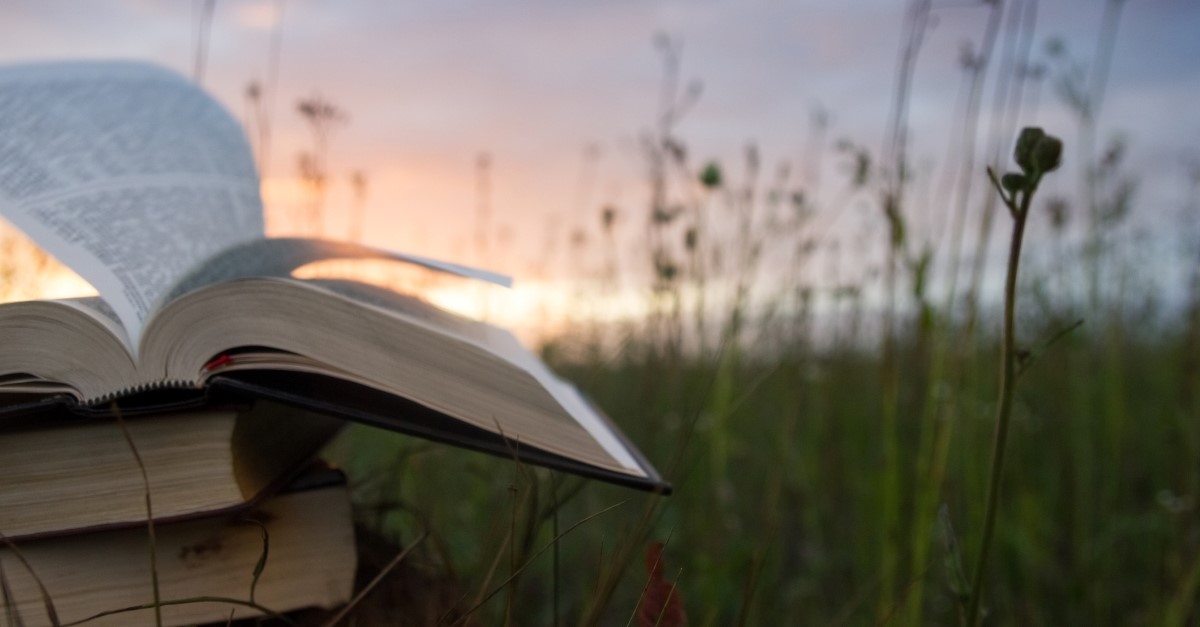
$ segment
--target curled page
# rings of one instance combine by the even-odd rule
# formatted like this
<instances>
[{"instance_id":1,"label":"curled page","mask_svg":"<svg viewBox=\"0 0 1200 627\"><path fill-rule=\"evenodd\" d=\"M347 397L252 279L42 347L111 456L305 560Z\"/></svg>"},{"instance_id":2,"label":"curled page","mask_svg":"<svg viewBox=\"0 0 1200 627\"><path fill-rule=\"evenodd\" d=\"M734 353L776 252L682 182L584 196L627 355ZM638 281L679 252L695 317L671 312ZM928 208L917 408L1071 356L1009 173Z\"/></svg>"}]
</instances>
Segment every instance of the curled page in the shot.
<instances>
[{"instance_id":1,"label":"curled page","mask_svg":"<svg viewBox=\"0 0 1200 627\"><path fill-rule=\"evenodd\" d=\"M239 126L220 105L187 80L167 70L140 63L82 62L26 65L0 68L0 212L52 255L91 283L117 314L135 350L143 323L164 294L200 262L240 242L264 237L263 212L252 154Z\"/></svg>"},{"instance_id":2,"label":"curled page","mask_svg":"<svg viewBox=\"0 0 1200 627\"><path fill-rule=\"evenodd\" d=\"M410 263L467 278L489 282L508 287L512 284L511 278L504 275L459 265L352 243L311 238L270 238L246 242L221 252L199 265L162 296L163 304L198 288L235 279L266 276L284 277L301 267L314 262L339 259L382 259Z\"/></svg>"}]
</instances>

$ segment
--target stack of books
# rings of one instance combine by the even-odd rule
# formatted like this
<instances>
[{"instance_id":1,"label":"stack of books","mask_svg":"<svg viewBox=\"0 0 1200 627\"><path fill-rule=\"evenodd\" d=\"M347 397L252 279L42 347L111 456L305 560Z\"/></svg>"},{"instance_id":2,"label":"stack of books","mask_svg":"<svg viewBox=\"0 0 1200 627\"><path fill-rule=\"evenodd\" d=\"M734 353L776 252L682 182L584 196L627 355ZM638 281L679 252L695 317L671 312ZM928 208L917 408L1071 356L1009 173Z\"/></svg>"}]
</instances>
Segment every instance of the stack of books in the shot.
<instances>
[{"instance_id":1,"label":"stack of books","mask_svg":"<svg viewBox=\"0 0 1200 627\"><path fill-rule=\"evenodd\" d=\"M237 124L223 108L181 76L144 64L86 62L0 67L0 214L98 289L99 297L0 304L0 463L0 590L10 624L68 623L102 612L153 603L154 580L165 625L195 623L346 601L354 569L353 534L346 490L327 474L298 471L342 423L352 421L645 490L668 492L670 486L597 408L500 327L446 313L415 296L352 280L297 279L293 271L326 259L382 258L476 281L509 284L507 277L430 259L329 240L266 237L253 155ZM96 625L152 623L142 611L109 615ZM152 569L147 519L154 520Z\"/></svg>"},{"instance_id":2,"label":"stack of books","mask_svg":"<svg viewBox=\"0 0 1200 627\"><path fill-rule=\"evenodd\" d=\"M88 625L154 624L155 583L163 625L208 623L314 606L328 608L348 601L353 590L356 560L353 521L344 477L328 466L308 460L343 424L334 418L263 402L252 405L128 417L44 417L33 424L13 425L0 434L0 527L7 535L0 553L0 582L8 624L37 625L65 624L92 618Z\"/></svg>"}]
</instances>

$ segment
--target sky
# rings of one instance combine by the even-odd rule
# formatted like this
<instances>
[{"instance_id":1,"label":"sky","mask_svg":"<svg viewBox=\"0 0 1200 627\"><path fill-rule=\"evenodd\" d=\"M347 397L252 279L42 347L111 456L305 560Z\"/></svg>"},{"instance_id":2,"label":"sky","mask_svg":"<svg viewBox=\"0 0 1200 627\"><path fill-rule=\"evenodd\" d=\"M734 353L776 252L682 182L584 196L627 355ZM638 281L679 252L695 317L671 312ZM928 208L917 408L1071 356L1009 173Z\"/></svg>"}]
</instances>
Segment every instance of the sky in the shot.
<instances>
[{"instance_id":1,"label":"sky","mask_svg":"<svg viewBox=\"0 0 1200 627\"><path fill-rule=\"evenodd\" d=\"M564 278L569 232L579 229L596 232L602 205L616 206L628 236L621 258L635 256L647 204L645 160L638 141L655 124L663 67L653 41L660 32L681 45L681 79L702 84L701 96L676 128L694 163L720 159L736 178L745 145L755 143L765 164L802 160L811 139L814 110L829 114L828 140L845 137L878 153L887 121L906 2L881 0L735 1L576 1L320 2L304 0L216 0L206 38L200 37L205 1L6 2L0 9L0 62L116 58L152 61L197 79L241 120L252 116L244 93L249 82L269 83L272 64L277 68L275 89L267 92L270 158L260 165L270 227L275 234L295 231L292 216L305 197L296 156L313 145L311 132L295 109L296 101L319 94L347 114L328 134L329 189L325 235L346 236L355 199L350 176L361 171L366 181L363 240L374 245L487 266L530 282ZM1139 179L1139 209L1128 227L1166 245L1187 196L1187 162L1200 151L1200 3L1189 0L1128 0L1123 9L1100 126L1100 136L1128 138L1128 170ZM916 66L910 110L913 163L934 181L947 145L954 140L952 121L963 83L958 64L962 42L982 34L987 10L983 3L947 0L934 4L935 19ZM1090 58L1100 25L1101 0L1042 0L1038 7L1035 56L1047 38L1058 35L1078 58ZM1041 87L1036 120L1072 142L1075 122L1048 85ZM868 207L836 220L836 229L845 238L870 236ZM475 246L481 194L489 213L486 255ZM840 175L833 159L822 172L823 181ZM480 155L490 164L484 189L480 184ZM1066 175L1055 184L1068 194L1075 180Z\"/></svg>"}]
</instances>

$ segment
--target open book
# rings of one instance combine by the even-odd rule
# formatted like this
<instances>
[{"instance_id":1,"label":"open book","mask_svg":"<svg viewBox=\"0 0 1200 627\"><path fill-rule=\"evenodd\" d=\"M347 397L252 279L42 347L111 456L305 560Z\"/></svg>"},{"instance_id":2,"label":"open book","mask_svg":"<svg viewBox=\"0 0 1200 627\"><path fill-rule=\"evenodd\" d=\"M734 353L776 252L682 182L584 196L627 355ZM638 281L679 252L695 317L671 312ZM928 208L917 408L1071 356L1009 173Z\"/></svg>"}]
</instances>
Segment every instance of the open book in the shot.
<instances>
[{"instance_id":1,"label":"open book","mask_svg":"<svg viewBox=\"0 0 1200 627\"><path fill-rule=\"evenodd\" d=\"M504 330L444 312L414 297L350 281L302 280L290 276L294 269L322 258L387 257L473 278L503 283L505 277L433 260L324 240L265 238L257 178L249 147L237 123L214 101L183 78L164 70L136 63L66 63L0 68L0 212L48 251L94 285L101 297L0 305L0 412L27 413L49 404L66 404L81 412L103 412L116 400L123 411L160 411L163 407L205 403L215 396L265 398L467 447L648 489L666 489L658 474L598 411Z\"/></svg>"}]
</instances>

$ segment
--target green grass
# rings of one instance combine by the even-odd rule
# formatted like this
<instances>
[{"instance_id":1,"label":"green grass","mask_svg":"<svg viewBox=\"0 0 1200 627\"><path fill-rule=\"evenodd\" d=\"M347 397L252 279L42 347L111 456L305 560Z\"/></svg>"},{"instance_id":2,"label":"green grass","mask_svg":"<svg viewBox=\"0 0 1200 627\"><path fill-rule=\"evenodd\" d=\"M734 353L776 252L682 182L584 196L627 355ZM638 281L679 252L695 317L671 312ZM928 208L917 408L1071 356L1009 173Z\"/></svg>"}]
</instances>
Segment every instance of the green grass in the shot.
<instances>
[{"instance_id":1,"label":"green grass","mask_svg":"<svg viewBox=\"0 0 1200 627\"><path fill-rule=\"evenodd\" d=\"M768 364L744 361L734 370L685 357L669 365L649 358L603 363L563 363L559 368L595 398L675 483L676 495L661 500L590 482L557 512L562 526L625 500L624 505L582 525L558 543L559 577L554 580L549 553L531 565L509 599L522 623L551 624L551 583L557 581L561 624L574 624L596 595L597 580L626 543L640 547L609 599L601 624L626 624L645 579L638 558L647 538L669 539L667 573L676 574L693 624L726 625L748 616L748 624L876 624L880 598L921 606L927 624L957 624L960 608L942 544L935 536L925 563L914 564L913 521L945 505L965 561L980 541L995 409L997 348L995 339L981 342L964 356L959 381L936 395L953 427L943 479L928 512L915 512L922 422L929 355L911 341L900 342L900 386L893 443L880 430L882 369L875 353L845 346L818 353L791 352ZM1135 338L1097 322L1071 334L1033 364L1015 397L1002 506L985 592L990 624L1159 624L1193 614L1200 527L1196 504L1200 423L1194 410L1200 382L1182 329ZM378 486L383 475L396 479L385 491L421 512L442 553L421 558L457 574L458 585L475 590L502 543L514 497L508 486L548 493L549 473L537 470L540 487L521 478L507 461L361 433L349 463L358 480ZM906 596L913 583L906 575L890 590L881 589L879 558L886 548L897 556L901 573L919 573L925 584L920 599ZM898 486L899 532L888 534L880 495L886 486ZM500 623L505 605L498 598L481 609L485 624ZM400 537L416 532L412 518L397 514L388 523ZM734 392L725 406L713 408L713 390L724 385ZM895 476L886 472L888 446L900 454ZM727 466L710 464L715 448L728 452ZM546 521L533 533L544 542L552 534ZM643 534L646 500L657 505ZM725 412L725 427L717 429L713 410ZM390 455L419 449L396 464ZM897 623L907 613L883 611ZM575 482L562 478L560 494Z\"/></svg>"},{"instance_id":2,"label":"green grass","mask_svg":"<svg viewBox=\"0 0 1200 627\"><path fill-rule=\"evenodd\" d=\"M645 285L653 311L611 352L591 344L611 329L581 328L546 347L546 359L590 394L675 484L676 495L661 499L409 440L353 430L339 447L364 504L384 502L392 507L372 520L398 543L428 530L431 539L413 556L455 592L459 612L512 581L472 615L483 624L630 624L646 577L639 558L648 542L669 539L665 571L676 579L693 625L762 624L875 625L952 625L970 623L971 575L979 571L984 625L1186 625L1200 621L1200 277L1134 296L1125 277L1155 272L1138 266L1130 224L1134 183L1120 141L1099 150L1099 118L1124 0L1103 3L1100 37L1088 58L1077 58L1055 39L1038 54L1034 3L982 3L988 27L959 62L968 103L945 127L963 135L948 148L943 165L960 164L936 187L909 152L909 101L922 43L939 9L925 0L909 1L883 151L877 154L850 137L827 142L829 118L816 114L803 163L781 163L775 179L752 143L736 168L693 161L677 125L699 97L699 81L686 73L679 41L663 34L654 39L663 71L660 109L639 147L648 189L644 206L602 208L603 251L572 245L572 268L603 259L596 300L623 280ZM1002 202L986 187L985 166L1003 172L1018 125L1037 120L1042 82L1077 125L1067 161L1080 186L1055 200L1029 204L1030 258L1007 300L1019 300L1008 365L1024 372L1011 396L998 389L1002 350L1000 290L984 280ZM828 226L859 203L877 212L868 247L833 235ZM997 414L1007 426L1002 491L991 481ZM1140 316L1168 293L1188 299L1183 315ZM831 158L845 168L843 180L821 183L788 172L822 172ZM616 243L637 240L645 259L616 259ZM996 495L994 538L984 540L990 492ZM814 303L834 312L832 327L813 324ZM576 521L585 521L540 554L535 551ZM979 546L991 546L981 566Z\"/></svg>"}]
</instances>

